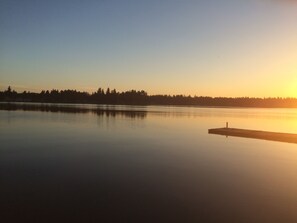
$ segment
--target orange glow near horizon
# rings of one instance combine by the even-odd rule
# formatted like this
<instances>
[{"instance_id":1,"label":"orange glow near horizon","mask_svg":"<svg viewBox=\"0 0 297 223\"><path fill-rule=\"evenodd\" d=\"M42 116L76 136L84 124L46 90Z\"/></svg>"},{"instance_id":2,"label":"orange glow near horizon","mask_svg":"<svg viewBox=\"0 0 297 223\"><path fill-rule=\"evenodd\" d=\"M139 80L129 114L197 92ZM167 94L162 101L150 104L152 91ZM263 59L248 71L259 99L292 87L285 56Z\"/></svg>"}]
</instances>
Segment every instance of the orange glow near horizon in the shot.
<instances>
[{"instance_id":1,"label":"orange glow near horizon","mask_svg":"<svg viewBox=\"0 0 297 223\"><path fill-rule=\"evenodd\" d=\"M16 26L23 23L23 17L12 17L13 13L7 13L3 29L4 33L0 43L2 52L0 56L0 89L4 90L10 85L14 90L37 92L54 89L74 89L91 93L100 87L105 89L109 87L118 91L137 90L144 90L150 94L190 95L220 97L297 97L297 53L296 4L289 4L283 1L269 1L217 2L221 7L212 7L216 4L206 2L200 3L191 1L187 3L178 3L157 2L165 7L157 7L153 4L150 13L143 17L143 7L138 5L139 9L130 13L132 17L115 17L110 15L121 15L121 13L106 13L100 6L90 8L85 20L77 20L77 14L70 14L66 21L64 15L52 20L44 21L43 27L57 27L39 30L29 22L21 26ZM39 13L28 11L26 15L33 21L39 21ZM110 11L119 10L107 1L101 4L110 4ZM81 7L77 7L77 13L81 13ZM20 7L16 4L10 7ZM98 21L103 23L98 26ZM14 18L17 22L12 22Z\"/></svg>"}]
</instances>

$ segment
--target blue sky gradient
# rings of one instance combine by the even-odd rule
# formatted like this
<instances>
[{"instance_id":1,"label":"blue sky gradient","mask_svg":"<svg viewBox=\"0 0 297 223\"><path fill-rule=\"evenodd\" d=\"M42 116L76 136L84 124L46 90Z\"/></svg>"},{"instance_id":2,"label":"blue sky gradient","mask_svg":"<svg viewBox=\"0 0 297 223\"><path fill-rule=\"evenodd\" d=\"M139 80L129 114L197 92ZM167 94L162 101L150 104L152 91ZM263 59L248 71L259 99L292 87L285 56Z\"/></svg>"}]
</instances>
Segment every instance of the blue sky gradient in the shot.
<instances>
[{"instance_id":1,"label":"blue sky gradient","mask_svg":"<svg viewBox=\"0 0 297 223\"><path fill-rule=\"evenodd\" d=\"M152 0L143 1L131 0L104 0L100 1L58 0L47 1L41 0L1 0L0 5L0 86L2 90L10 85L19 90L39 91L40 89L65 88L94 91L99 87L112 87L119 90L144 89L150 93L206 95L217 96L297 96L297 67L296 63L297 53L297 4L283 1L255 0L240 1L230 0L223 1L219 0L202 1Z\"/></svg>"}]
</instances>

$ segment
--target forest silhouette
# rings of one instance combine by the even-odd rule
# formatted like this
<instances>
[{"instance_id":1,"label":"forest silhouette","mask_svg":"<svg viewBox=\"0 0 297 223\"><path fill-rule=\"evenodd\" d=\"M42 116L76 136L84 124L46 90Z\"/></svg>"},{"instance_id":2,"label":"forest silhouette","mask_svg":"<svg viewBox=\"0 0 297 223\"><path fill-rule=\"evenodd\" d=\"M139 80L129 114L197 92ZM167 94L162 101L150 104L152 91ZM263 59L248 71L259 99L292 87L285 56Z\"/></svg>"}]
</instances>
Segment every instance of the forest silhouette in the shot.
<instances>
[{"instance_id":1,"label":"forest silhouette","mask_svg":"<svg viewBox=\"0 0 297 223\"><path fill-rule=\"evenodd\" d=\"M297 98L283 98L279 97L275 98L265 98L243 97L219 97L197 96L173 95L148 95L146 91L142 90L138 91L134 90L119 92L115 89L111 90L108 87L105 91L103 88L99 88L96 92L91 93L74 90L58 90L54 89L50 91L46 90L43 90L39 93L25 91L20 93L15 91L10 86L5 90L0 92L0 102L29 102L52 103L68 103L91 104L100 104L123 105L169 105L192 106L207 106L230 107L251 107L274 108L297 108Z\"/></svg>"}]
</instances>

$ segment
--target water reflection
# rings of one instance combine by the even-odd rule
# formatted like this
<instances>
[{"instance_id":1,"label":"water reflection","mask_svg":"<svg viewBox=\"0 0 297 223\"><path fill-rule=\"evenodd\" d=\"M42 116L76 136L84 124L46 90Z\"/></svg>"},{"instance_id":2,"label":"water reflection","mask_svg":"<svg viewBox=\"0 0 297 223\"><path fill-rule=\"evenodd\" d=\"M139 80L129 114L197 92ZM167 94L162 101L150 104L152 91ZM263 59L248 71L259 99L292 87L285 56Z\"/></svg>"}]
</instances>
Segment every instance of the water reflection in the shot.
<instances>
[{"instance_id":1,"label":"water reflection","mask_svg":"<svg viewBox=\"0 0 297 223\"><path fill-rule=\"evenodd\" d=\"M50 222L225 222L297 222L297 149L295 144L289 144L240 138L228 138L208 135L207 129L225 124L227 118L232 125L253 128L284 128L285 133L296 120L296 110L261 110L166 107L146 107L94 105L49 105L42 110L24 110L24 106L8 107L0 106L5 110L0 112L0 178L1 194L0 205L1 221L6 222L32 222L36 219L46 219ZM145 115L141 118L125 115L126 111ZM108 114L104 111L112 111L115 115ZM70 112L74 106L77 113Z\"/></svg>"},{"instance_id":2,"label":"water reflection","mask_svg":"<svg viewBox=\"0 0 297 223\"><path fill-rule=\"evenodd\" d=\"M122 116L130 118L136 118L143 119L147 116L147 112L143 110L126 110L116 109L113 107L109 107L105 108L92 106L83 106L60 104L53 104L31 103L0 103L0 110L13 111L36 111L45 112L64 113L85 114L90 113L94 114L98 116L102 116L111 117Z\"/></svg>"}]
</instances>

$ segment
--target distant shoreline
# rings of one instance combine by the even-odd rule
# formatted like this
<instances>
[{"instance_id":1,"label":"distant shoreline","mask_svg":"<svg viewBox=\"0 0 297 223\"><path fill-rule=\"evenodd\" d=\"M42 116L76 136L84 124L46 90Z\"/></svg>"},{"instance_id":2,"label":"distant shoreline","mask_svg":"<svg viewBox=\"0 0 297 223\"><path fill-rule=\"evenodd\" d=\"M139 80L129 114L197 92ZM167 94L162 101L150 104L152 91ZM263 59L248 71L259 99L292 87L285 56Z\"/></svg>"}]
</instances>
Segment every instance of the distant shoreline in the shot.
<instances>
[{"instance_id":1,"label":"distant shoreline","mask_svg":"<svg viewBox=\"0 0 297 223\"><path fill-rule=\"evenodd\" d=\"M143 90L139 91L133 90L123 92L119 92L114 89L113 90L100 88L95 92L92 93L82 92L75 90L61 90L41 91L40 93L26 92L19 93L8 87L8 89L4 91L0 91L0 102L8 103L13 102L34 103L73 104L122 105L157 106L176 106L197 107L230 108L297 108L297 98L261 98L239 97L235 98L229 97L219 97L197 96L173 95L149 95Z\"/></svg>"},{"instance_id":2,"label":"distant shoreline","mask_svg":"<svg viewBox=\"0 0 297 223\"><path fill-rule=\"evenodd\" d=\"M174 107L195 108L214 108L220 109L224 108L229 109L297 109L297 105L296 107L254 107L234 106L214 106L208 105L210 106L204 105L178 105L158 104L149 104L145 105L137 104L108 104L88 103L80 103L62 102L64 103L56 102L33 102L13 101L0 101L0 110L5 110L7 109L3 109L6 105L11 106L15 105L26 106L31 105L36 107L49 106L56 107L60 107L72 105L75 106L79 105L86 106L84 105L97 106L95 105L102 106L108 106L106 107L113 106L130 106L135 107L139 106L144 107L150 107L154 106L159 107Z\"/></svg>"}]
</instances>

